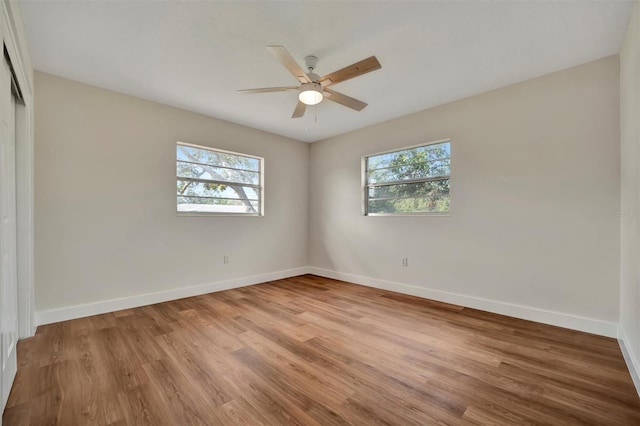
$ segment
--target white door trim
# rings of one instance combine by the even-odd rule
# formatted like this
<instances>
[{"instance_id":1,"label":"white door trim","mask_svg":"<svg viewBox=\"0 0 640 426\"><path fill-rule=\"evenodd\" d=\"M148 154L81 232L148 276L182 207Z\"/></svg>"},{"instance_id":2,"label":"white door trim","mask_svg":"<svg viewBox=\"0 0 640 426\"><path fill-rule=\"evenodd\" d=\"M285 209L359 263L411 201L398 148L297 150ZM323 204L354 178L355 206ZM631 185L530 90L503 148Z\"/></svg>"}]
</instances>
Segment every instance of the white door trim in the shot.
<instances>
[{"instance_id":1,"label":"white door trim","mask_svg":"<svg viewBox=\"0 0 640 426\"><path fill-rule=\"evenodd\" d=\"M16 192L17 214L17 245L19 338L25 338L35 335L36 326L34 318L34 185L33 90L33 73L25 36L22 18L18 1L2 0L2 17L0 21L0 33L10 58L25 104L16 108Z\"/></svg>"}]
</instances>

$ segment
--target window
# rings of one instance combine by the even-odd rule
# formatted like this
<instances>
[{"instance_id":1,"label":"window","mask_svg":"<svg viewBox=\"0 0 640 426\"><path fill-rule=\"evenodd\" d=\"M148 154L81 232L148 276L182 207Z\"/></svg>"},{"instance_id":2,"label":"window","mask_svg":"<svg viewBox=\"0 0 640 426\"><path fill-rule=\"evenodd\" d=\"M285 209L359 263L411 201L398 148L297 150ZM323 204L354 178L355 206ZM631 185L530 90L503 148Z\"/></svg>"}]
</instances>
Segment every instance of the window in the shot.
<instances>
[{"instance_id":1,"label":"window","mask_svg":"<svg viewBox=\"0 0 640 426\"><path fill-rule=\"evenodd\" d=\"M364 202L364 215L402 215L444 213L449 213L450 155L450 141L441 141L434 143L363 157Z\"/></svg>"},{"instance_id":2,"label":"window","mask_svg":"<svg viewBox=\"0 0 640 426\"><path fill-rule=\"evenodd\" d=\"M263 212L263 158L184 143L177 142L176 150L177 166L177 213L216 214L231 214L261 216Z\"/></svg>"}]
</instances>

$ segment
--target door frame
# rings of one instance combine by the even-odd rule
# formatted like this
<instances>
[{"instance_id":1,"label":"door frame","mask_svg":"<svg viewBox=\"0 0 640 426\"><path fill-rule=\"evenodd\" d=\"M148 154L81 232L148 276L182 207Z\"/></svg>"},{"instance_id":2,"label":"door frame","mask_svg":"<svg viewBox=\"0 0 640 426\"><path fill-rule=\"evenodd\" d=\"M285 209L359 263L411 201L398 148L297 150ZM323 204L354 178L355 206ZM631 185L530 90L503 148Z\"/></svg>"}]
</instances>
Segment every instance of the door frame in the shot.
<instances>
[{"instance_id":1,"label":"door frame","mask_svg":"<svg viewBox=\"0 0 640 426\"><path fill-rule=\"evenodd\" d=\"M34 318L34 129L33 84L33 72L27 46L22 17L18 1L1 0L0 32L4 47L7 51L25 104L16 104L16 214L18 307L19 339L35 335L36 325Z\"/></svg>"}]
</instances>

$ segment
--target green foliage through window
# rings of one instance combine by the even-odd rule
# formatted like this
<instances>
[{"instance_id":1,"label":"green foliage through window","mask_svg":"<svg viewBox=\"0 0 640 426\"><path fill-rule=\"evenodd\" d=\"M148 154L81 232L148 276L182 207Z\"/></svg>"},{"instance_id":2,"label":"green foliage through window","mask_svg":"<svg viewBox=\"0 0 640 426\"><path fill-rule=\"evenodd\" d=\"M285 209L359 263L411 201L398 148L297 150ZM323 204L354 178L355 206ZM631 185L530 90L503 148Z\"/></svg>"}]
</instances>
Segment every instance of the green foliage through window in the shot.
<instances>
[{"instance_id":1,"label":"green foliage through window","mask_svg":"<svg viewBox=\"0 0 640 426\"><path fill-rule=\"evenodd\" d=\"M386 214L410 214L443 213L449 212L449 189L451 161L450 156L450 142L447 141L365 157L365 171L366 187L365 200L366 206L365 211L367 215Z\"/></svg>"},{"instance_id":2,"label":"green foliage through window","mask_svg":"<svg viewBox=\"0 0 640 426\"><path fill-rule=\"evenodd\" d=\"M177 182L177 212L216 213L261 215L262 193L262 162L261 158L182 143L178 142L176 146Z\"/></svg>"}]
</instances>

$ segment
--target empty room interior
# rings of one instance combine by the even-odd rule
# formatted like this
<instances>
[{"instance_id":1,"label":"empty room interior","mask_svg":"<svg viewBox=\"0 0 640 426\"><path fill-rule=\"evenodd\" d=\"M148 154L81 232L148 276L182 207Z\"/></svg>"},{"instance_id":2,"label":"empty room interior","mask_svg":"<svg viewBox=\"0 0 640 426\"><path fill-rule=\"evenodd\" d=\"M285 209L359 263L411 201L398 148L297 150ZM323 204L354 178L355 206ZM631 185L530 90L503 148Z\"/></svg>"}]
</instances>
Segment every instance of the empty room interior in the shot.
<instances>
[{"instance_id":1,"label":"empty room interior","mask_svg":"<svg viewBox=\"0 0 640 426\"><path fill-rule=\"evenodd\" d=\"M3 49L0 157L0 326L2 425L640 425L640 0L284 1L1 0Z\"/></svg>"}]
</instances>

